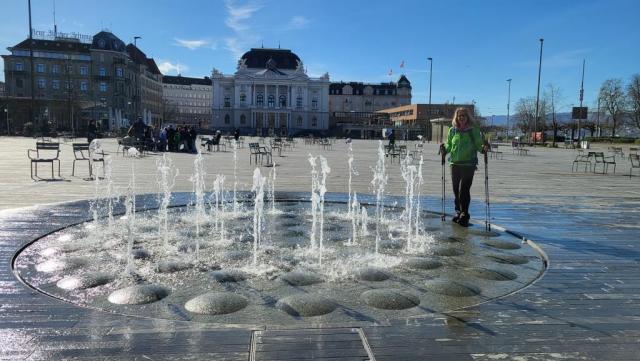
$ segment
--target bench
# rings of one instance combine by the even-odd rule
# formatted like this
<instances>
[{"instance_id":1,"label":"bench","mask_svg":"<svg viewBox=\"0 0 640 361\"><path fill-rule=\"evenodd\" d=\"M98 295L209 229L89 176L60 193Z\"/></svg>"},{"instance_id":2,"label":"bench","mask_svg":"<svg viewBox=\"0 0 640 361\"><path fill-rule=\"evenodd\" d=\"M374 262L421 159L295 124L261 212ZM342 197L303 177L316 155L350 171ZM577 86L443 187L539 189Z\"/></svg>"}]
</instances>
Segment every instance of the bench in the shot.
<instances>
[{"instance_id":1,"label":"bench","mask_svg":"<svg viewBox=\"0 0 640 361\"><path fill-rule=\"evenodd\" d=\"M608 173L608 166L613 164L614 168L613 172L615 175L615 166L616 168L615 156L604 156L604 152L591 152L588 154L594 158L593 169L593 173L597 173L596 170L598 165L602 166L602 174Z\"/></svg>"},{"instance_id":2,"label":"bench","mask_svg":"<svg viewBox=\"0 0 640 361\"><path fill-rule=\"evenodd\" d=\"M263 162L263 158L266 156L268 161L268 165L272 164L272 154L270 150L263 146L260 146L259 143L249 143L250 157L250 165L252 162L251 163L252 158L255 159L255 164L257 164L258 160L259 157L260 159L260 164L264 163Z\"/></svg>"},{"instance_id":3,"label":"bench","mask_svg":"<svg viewBox=\"0 0 640 361\"><path fill-rule=\"evenodd\" d=\"M60 162L59 158L60 152L60 148L59 143L41 142L36 142L36 149L28 149L28 157L30 160L31 180L36 180L34 177L34 172L36 177L38 177L37 171L37 167L39 163L51 163L51 170L52 174L51 179L55 179L54 170L54 163L57 162L58 164L58 177L60 177ZM35 173L34 171L34 163L35 164Z\"/></svg>"},{"instance_id":4,"label":"bench","mask_svg":"<svg viewBox=\"0 0 640 361\"><path fill-rule=\"evenodd\" d=\"M630 172L630 176L631 178L632 174L633 169L640 169L640 155L636 154L629 154L629 159L631 163Z\"/></svg>"}]
</instances>

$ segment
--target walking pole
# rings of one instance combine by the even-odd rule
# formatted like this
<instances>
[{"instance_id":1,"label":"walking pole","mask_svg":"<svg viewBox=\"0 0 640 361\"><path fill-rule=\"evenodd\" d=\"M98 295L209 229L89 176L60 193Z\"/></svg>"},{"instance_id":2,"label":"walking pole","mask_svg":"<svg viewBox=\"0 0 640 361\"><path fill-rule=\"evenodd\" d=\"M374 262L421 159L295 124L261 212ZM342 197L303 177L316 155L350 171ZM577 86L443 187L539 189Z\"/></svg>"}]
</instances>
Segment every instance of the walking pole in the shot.
<instances>
[{"instance_id":1,"label":"walking pole","mask_svg":"<svg viewBox=\"0 0 640 361\"><path fill-rule=\"evenodd\" d=\"M488 166L488 151L484 151L485 179L485 199L486 203L485 214L485 230L487 231L491 231L491 226L489 222L490 220L490 210L489 189Z\"/></svg>"},{"instance_id":2,"label":"walking pole","mask_svg":"<svg viewBox=\"0 0 640 361\"><path fill-rule=\"evenodd\" d=\"M441 164L442 168L441 173L442 191L441 208L442 206L441 221L444 222L445 220L445 166L446 160L445 162L446 152L443 148L440 148L439 154L441 154Z\"/></svg>"}]
</instances>

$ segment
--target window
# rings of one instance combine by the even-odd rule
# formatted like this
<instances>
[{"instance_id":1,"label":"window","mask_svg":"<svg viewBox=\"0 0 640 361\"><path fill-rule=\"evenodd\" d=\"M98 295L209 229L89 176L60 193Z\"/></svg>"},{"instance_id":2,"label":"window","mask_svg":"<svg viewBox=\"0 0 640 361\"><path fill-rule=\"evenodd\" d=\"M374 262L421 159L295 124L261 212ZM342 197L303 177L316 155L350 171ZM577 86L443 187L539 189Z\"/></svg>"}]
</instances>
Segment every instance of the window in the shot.
<instances>
[{"instance_id":1,"label":"window","mask_svg":"<svg viewBox=\"0 0 640 361\"><path fill-rule=\"evenodd\" d=\"M56 90L59 90L60 88L60 80L55 79L53 80L52 81L52 88Z\"/></svg>"},{"instance_id":2,"label":"window","mask_svg":"<svg viewBox=\"0 0 640 361\"><path fill-rule=\"evenodd\" d=\"M224 123L227 125L231 124L230 123L230 116L227 114L226 114L224 119Z\"/></svg>"},{"instance_id":3,"label":"window","mask_svg":"<svg viewBox=\"0 0 640 361\"><path fill-rule=\"evenodd\" d=\"M296 107L301 108L302 106L302 104L303 100L301 96L298 96L296 99Z\"/></svg>"},{"instance_id":4,"label":"window","mask_svg":"<svg viewBox=\"0 0 640 361\"><path fill-rule=\"evenodd\" d=\"M23 71L24 69L24 64L21 62L16 62L14 65L14 70L17 71Z\"/></svg>"},{"instance_id":5,"label":"window","mask_svg":"<svg viewBox=\"0 0 640 361\"><path fill-rule=\"evenodd\" d=\"M53 64L51 68L51 72L54 74L59 74L60 72L60 65L58 64Z\"/></svg>"},{"instance_id":6,"label":"window","mask_svg":"<svg viewBox=\"0 0 640 361\"><path fill-rule=\"evenodd\" d=\"M23 86L23 79L21 78L17 78L16 81L16 87L18 88L22 88Z\"/></svg>"},{"instance_id":7,"label":"window","mask_svg":"<svg viewBox=\"0 0 640 361\"><path fill-rule=\"evenodd\" d=\"M264 96L262 94L258 94L257 97L257 106L259 107L263 107L264 105Z\"/></svg>"},{"instance_id":8,"label":"window","mask_svg":"<svg viewBox=\"0 0 640 361\"><path fill-rule=\"evenodd\" d=\"M246 94L242 93L240 95L240 102L245 103L246 101Z\"/></svg>"},{"instance_id":9,"label":"window","mask_svg":"<svg viewBox=\"0 0 640 361\"><path fill-rule=\"evenodd\" d=\"M106 92L107 90L107 83L105 82L100 82L99 87L100 91L102 92Z\"/></svg>"},{"instance_id":10,"label":"window","mask_svg":"<svg viewBox=\"0 0 640 361\"><path fill-rule=\"evenodd\" d=\"M298 126L302 126L303 122L303 120L301 116L298 116L296 120L296 125Z\"/></svg>"},{"instance_id":11,"label":"window","mask_svg":"<svg viewBox=\"0 0 640 361\"><path fill-rule=\"evenodd\" d=\"M269 95L268 98L268 107L270 108L274 108L275 106L275 99L274 95Z\"/></svg>"},{"instance_id":12,"label":"window","mask_svg":"<svg viewBox=\"0 0 640 361\"><path fill-rule=\"evenodd\" d=\"M79 70L81 76L82 75L86 75L84 76L88 75L88 67L86 66L81 66Z\"/></svg>"},{"instance_id":13,"label":"window","mask_svg":"<svg viewBox=\"0 0 640 361\"><path fill-rule=\"evenodd\" d=\"M224 99L224 107L229 108L231 107L230 97L228 96L227 95Z\"/></svg>"},{"instance_id":14,"label":"window","mask_svg":"<svg viewBox=\"0 0 640 361\"><path fill-rule=\"evenodd\" d=\"M117 69L116 67L116 76L119 77L123 77L124 75L124 73L123 68L118 67Z\"/></svg>"},{"instance_id":15,"label":"window","mask_svg":"<svg viewBox=\"0 0 640 361\"><path fill-rule=\"evenodd\" d=\"M44 73L45 71L45 64L41 63L37 63L36 66L36 71L39 73Z\"/></svg>"},{"instance_id":16,"label":"window","mask_svg":"<svg viewBox=\"0 0 640 361\"><path fill-rule=\"evenodd\" d=\"M246 117L243 113L240 117L240 123L241 125L245 125L246 123Z\"/></svg>"},{"instance_id":17,"label":"window","mask_svg":"<svg viewBox=\"0 0 640 361\"><path fill-rule=\"evenodd\" d=\"M286 102L287 104L286 97L285 95L280 95L279 98L279 106L282 107L286 107Z\"/></svg>"},{"instance_id":18,"label":"window","mask_svg":"<svg viewBox=\"0 0 640 361\"><path fill-rule=\"evenodd\" d=\"M81 81L80 84L80 90L84 92L86 92L88 89L88 83L85 81Z\"/></svg>"},{"instance_id":19,"label":"window","mask_svg":"<svg viewBox=\"0 0 640 361\"><path fill-rule=\"evenodd\" d=\"M107 75L106 70L104 67L100 67L99 70L99 75L101 76L105 76Z\"/></svg>"},{"instance_id":20,"label":"window","mask_svg":"<svg viewBox=\"0 0 640 361\"><path fill-rule=\"evenodd\" d=\"M313 127L317 127L317 118L315 117L313 117L311 122L311 126Z\"/></svg>"},{"instance_id":21,"label":"window","mask_svg":"<svg viewBox=\"0 0 640 361\"><path fill-rule=\"evenodd\" d=\"M72 74L73 72L73 65L67 65L66 67L66 71L68 74Z\"/></svg>"},{"instance_id":22,"label":"window","mask_svg":"<svg viewBox=\"0 0 640 361\"><path fill-rule=\"evenodd\" d=\"M318 106L318 101L315 97L312 101L312 109L317 110Z\"/></svg>"},{"instance_id":23,"label":"window","mask_svg":"<svg viewBox=\"0 0 640 361\"><path fill-rule=\"evenodd\" d=\"M42 78L39 78L37 81L38 90L39 89L44 89L46 86L46 80Z\"/></svg>"}]
</instances>

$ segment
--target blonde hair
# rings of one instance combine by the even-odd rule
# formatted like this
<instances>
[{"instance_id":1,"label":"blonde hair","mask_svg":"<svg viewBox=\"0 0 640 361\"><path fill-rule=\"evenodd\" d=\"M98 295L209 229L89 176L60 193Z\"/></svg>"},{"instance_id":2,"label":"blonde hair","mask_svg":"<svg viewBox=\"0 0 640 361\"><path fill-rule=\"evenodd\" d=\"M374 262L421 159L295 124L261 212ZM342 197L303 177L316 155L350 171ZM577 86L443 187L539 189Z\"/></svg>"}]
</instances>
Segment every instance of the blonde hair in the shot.
<instances>
[{"instance_id":1,"label":"blonde hair","mask_svg":"<svg viewBox=\"0 0 640 361\"><path fill-rule=\"evenodd\" d=\"M459 124L457 120L459 114L460 115L461 114L466 115L467 119L467 126L469 127L473 125L474 121L474 119L472 115L467 108L461 107L460 107L455 110L452 121L452 127L459 128Z\"/></svg>"}]
</instances>

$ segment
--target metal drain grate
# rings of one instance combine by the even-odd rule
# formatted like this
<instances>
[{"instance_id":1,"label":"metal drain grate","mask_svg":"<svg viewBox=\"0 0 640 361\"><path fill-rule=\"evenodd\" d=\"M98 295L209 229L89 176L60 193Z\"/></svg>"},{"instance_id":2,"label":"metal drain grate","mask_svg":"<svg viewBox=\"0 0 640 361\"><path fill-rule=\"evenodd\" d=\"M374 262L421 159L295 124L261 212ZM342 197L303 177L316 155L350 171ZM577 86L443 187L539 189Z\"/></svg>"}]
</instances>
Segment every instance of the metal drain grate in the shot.
<instances>
[{"instance_id":1,"label":"metal drain grate","mask_svg":"<svg viewBox=\"0 0 640 361\"><path fill-rule=\"evenodd\" d=\"M313 360L333 360L339 359L343 361L376 361L374 357L362 328L320 328L318 329L296 329L274 330L263 330L253 331L251 340L249 361L271 361L300 360L304 359Z\"/></svg>"}]
</instances>

